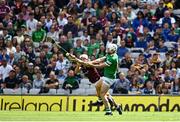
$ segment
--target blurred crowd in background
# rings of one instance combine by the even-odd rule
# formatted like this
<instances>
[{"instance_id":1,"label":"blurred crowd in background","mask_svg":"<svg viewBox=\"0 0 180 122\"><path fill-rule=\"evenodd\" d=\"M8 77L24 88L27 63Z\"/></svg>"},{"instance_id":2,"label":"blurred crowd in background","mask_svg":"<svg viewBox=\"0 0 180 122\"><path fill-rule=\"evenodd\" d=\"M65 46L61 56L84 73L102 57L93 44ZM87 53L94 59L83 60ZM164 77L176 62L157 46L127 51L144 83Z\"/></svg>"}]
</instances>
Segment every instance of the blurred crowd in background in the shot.
<instances>
[{"instance_id":1,"label":"blurred crowd in background","mask_svg":"<svg viewBox=\"0 0 180 122\"><path fill-rule=\"evenodd\" d=\"M118 48L117 53L119 57L119 71L117 75L117 80L112 87L114 94L180 94L180 56L178 53L180 50L180 19L178 15L174 14L174 9L180 9L179 0L0 0L0 76L1 92L5 89L15 89L19 88L34 89L40 89L40 93L47 93L51 89L81 89L81 79L86 78L82 73L76 75L74 71L76 64L69 61L65 56L65 52L52 43L53 40L62 47L72 54L78 57L82 54L87 54L91 60L97 59L106 55L106 48L108 44L113 43L117 44ZM103 76L103 69L98 69L99 73Z\"/></svg>"}]
</instances>

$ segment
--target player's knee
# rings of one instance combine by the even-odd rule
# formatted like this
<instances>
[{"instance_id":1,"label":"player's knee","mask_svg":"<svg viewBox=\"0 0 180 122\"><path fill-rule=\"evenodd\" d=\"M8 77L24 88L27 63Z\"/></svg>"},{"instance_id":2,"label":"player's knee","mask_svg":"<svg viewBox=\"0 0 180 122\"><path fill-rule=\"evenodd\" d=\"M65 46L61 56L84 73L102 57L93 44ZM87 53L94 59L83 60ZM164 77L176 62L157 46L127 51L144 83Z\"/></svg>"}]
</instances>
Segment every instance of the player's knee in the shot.
<instances>
[{"instance_id":1,"label":"player's knee","mask_svg":"<svg viewBox=\"0 0 180 122\"><path fill-rule=\"evenodd\" d=\"M101 96L105 97L106 93L102 91L100 92L100 96Z\"/></svg>"}]
</instances>

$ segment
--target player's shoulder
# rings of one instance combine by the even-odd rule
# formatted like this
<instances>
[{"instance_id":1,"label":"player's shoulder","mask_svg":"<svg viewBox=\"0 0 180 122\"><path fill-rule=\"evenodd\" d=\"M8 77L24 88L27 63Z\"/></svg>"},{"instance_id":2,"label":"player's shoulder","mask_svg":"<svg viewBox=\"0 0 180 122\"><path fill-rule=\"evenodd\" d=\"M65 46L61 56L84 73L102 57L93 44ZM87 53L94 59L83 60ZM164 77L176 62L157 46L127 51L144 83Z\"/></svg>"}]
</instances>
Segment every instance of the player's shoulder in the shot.
<instances>
[{"instance_id":1,"label":"player's shoulder","mask_svg":"<svg viewBox=\"0 0 180 122\"><path fill-rule=\"evenodd\" d=\"M117 61L118 61L118 55L116 54L112 54L114 55L109 55L108 58L108 60L112 62Z\"/></svg>"},{"instance_id":2,"label":"player's shoulder","mask_svg":"<svg viewBox=\"0 0 180 122\"><path fill-rule=\"evenodd\" d=\"M115 60L119 59L118 58L118 55L116 53L111 57Z\"/></svg>"}]
</instances>

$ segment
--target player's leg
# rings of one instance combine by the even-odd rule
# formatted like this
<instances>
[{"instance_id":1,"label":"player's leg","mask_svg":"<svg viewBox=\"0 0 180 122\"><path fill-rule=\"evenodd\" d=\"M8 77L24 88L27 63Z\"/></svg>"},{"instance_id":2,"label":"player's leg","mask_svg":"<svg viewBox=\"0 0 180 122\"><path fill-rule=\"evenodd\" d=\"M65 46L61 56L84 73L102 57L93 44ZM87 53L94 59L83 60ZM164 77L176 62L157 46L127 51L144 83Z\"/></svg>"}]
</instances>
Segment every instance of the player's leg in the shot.
<instances>
[{"instance_id":1,"label":"player's leg","mask_svg":"<svg viewBox=\"0 0 180 122\"><path fill-rule=\"evenodd\" d=\"M109 85L104 82L102 84L100 95L102 99L106 110L106 114L104 115L112 115L112 112L108 103L108 99L107 99L106 95L110 87Z\"/></svg>"},{"instance_id":2,"label":"player's leg","mask_svg":"<svg viewBox=\"0 0 180 122\"><path fill-rule=\"evenodd\" d=\"M114 105L116 108L116 104L114 104L114 101L112 97L109 93L109 91L106 95L107 98L111 108L112 109Z\"/></svg>"},{"instance_id":3,"label":"player's leg","mask_svg":"<svg viewBox=\"0 0 180 122\"><path fill-rule=\"evenodd\" d=\"M97 94L97 97L100 98L100 94L102 82L101 78L99 81L98 80L95 86Z\"/></svg>"},{"instance_id":4,"label":"player's leg","mask_svg":"<svg viewBox=\"0 0 180 122\"><path fill-rule=\"evenodd\" d=\"M112 96L108 93L107 96L107 98L111 106L112 109L112 106L115 106L116 109L121 116L122 114L121 106L115 102L115 101Z\"/></svg>"},{"instance_id":5,"label":"player's leg","mask_svg":"<svg viewBox=\"0 0 180 122\"><path fill-rule=\"evenodd\" d=\"M94 103L91 104L94 106L101 105L99 106L103 105L103 102L100 95L102 83L103 82L101 78L99 81L98 80L95 86L97 94L98 100Z\"/></svg>"}]
</instances>

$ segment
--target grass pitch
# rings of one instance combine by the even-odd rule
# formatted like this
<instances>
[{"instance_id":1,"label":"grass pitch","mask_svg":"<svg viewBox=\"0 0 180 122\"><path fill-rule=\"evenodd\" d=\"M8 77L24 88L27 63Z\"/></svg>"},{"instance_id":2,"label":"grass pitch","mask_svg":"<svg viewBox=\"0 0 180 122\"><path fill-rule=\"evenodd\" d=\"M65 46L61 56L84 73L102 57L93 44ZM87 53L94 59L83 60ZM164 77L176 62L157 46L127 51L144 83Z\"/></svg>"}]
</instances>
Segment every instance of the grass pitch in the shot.
<instances>
[{"instance_id":1,"label":"grass pitch","mask_svg":"<svg viewBox=\"0 0 180 122\"><path fill-rule=\"evenodd\" d=\"M80 122L81 121L99 121L103 122L108 121L180 121L180 113L178 112L124 112L123 115L118 115L118 113L117 112L113 112L113 116L106 116L105 117L104 112L36 112L28 111L30 112L24 111L0 111L0 121L76 121Z\"/></svg>"}]
</instances>

